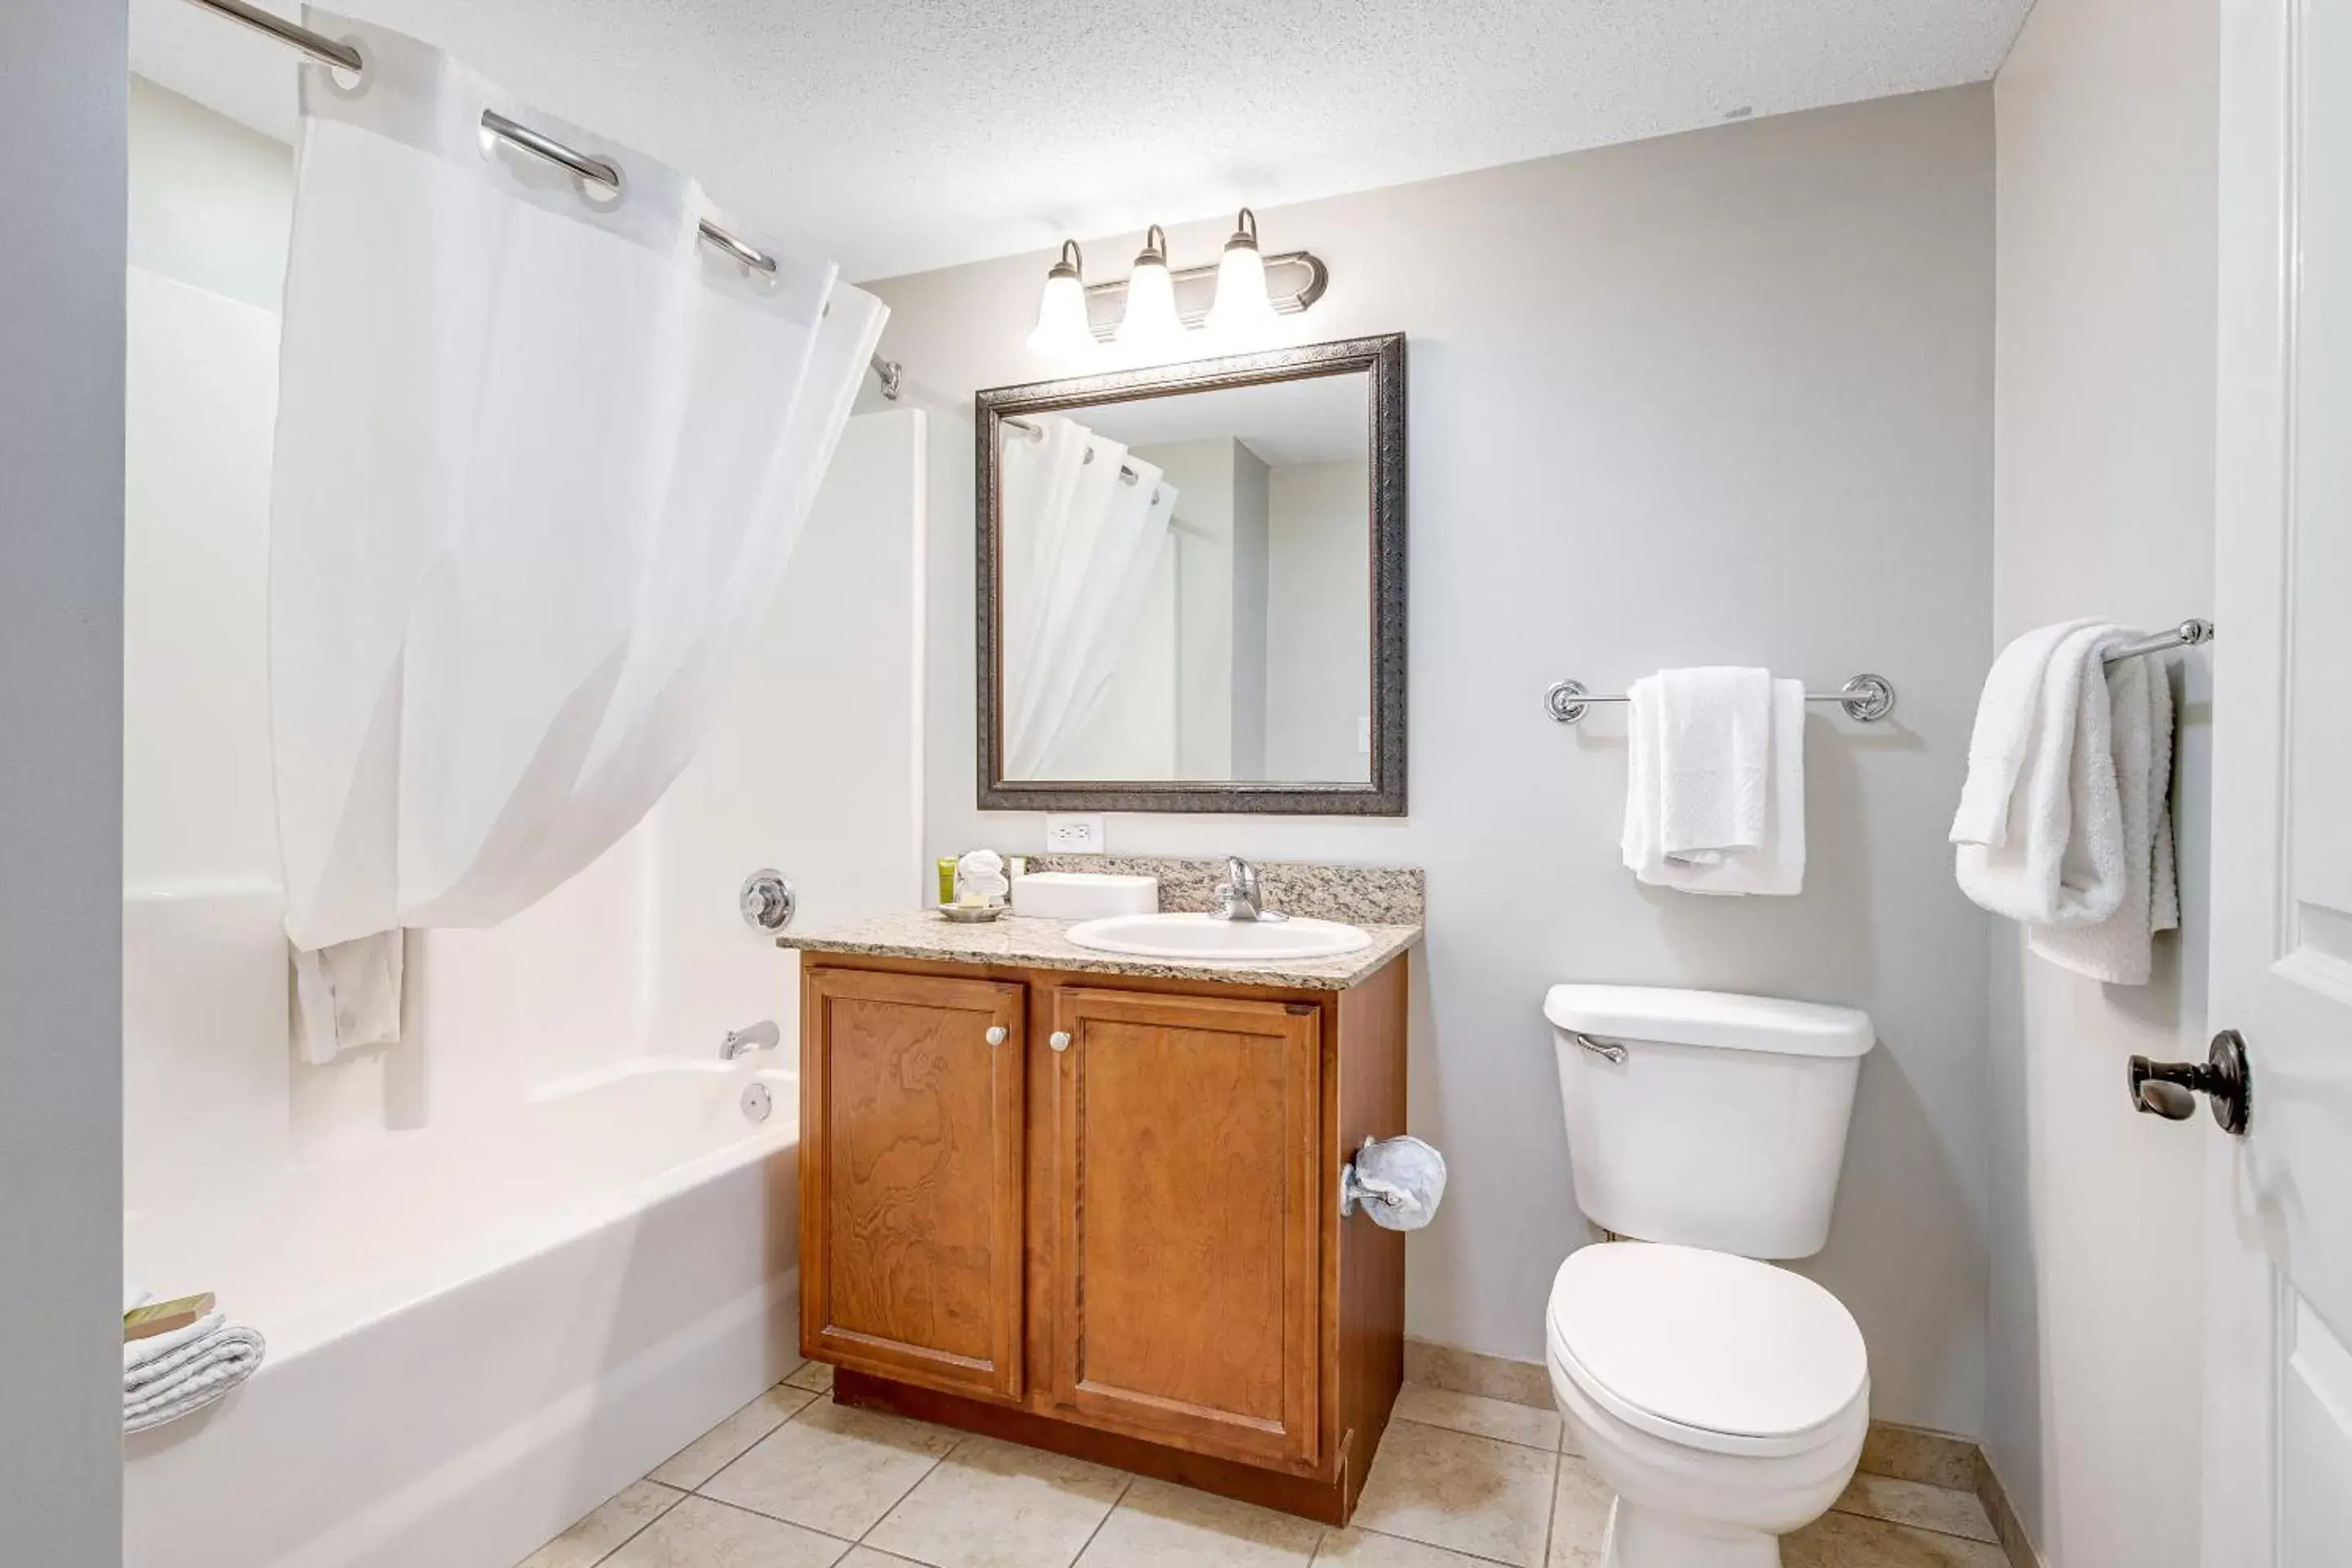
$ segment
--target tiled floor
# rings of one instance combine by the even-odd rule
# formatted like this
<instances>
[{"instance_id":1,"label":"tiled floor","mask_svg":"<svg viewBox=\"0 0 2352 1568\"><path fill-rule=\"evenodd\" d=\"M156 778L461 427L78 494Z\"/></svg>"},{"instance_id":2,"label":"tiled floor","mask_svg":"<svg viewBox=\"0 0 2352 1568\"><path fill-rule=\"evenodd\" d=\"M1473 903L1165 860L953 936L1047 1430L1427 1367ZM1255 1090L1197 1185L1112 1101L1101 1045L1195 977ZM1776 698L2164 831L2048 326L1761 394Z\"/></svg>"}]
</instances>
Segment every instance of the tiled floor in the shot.
<instances>
[{"instance_id":1,"label":"tiled floor","mask_svg":"<svg viewBox=\"0 0 2352 1568\"><path fill-rule=\"evenodd\" d=\"M1553 1411L1472 1395L1408 1386L1398 1405L1351 1528L1342 1531L1112 1469L898 1417L838 1407L829 1400L830 1368L808 1364L527 1558L524 1568L1597 1568L1610 1497L1580 1458L1560 1451L1563 1424ZM1785 1568L2007 1568L1982 1509L1969 1493L1862 1475L1826 1518L1784 1542Z\"/></svg>"}]
</instances>

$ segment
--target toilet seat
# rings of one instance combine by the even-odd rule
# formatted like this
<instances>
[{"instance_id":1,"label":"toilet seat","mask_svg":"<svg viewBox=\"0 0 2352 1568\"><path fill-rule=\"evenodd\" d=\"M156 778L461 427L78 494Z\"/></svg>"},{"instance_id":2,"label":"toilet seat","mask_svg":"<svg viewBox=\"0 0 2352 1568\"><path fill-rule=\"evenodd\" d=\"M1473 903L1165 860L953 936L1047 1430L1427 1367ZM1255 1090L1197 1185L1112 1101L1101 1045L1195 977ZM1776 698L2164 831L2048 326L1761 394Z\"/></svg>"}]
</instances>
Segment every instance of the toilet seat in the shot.
<instances>
[{"instance_id":1,"label":"toilet seat","mask_svg":"<svg viewBox=\"0 0 2352 1568\"><path fill-rule=\"evenodd\" d=\"M1548 1342L1555 1366L1604 1410L1639 1430L1696 1449L1729 1455L1775 1456L1802 1453L1842 1432L1851 1411L1868 1393L1866 1349L1852 1316L1830 1291L1793 1272L1730 1254L1664 1244L1621 1242L1587 1247L1571 1255L1558 1273L1548 1310Z\"/></svg>"}]
</instances>

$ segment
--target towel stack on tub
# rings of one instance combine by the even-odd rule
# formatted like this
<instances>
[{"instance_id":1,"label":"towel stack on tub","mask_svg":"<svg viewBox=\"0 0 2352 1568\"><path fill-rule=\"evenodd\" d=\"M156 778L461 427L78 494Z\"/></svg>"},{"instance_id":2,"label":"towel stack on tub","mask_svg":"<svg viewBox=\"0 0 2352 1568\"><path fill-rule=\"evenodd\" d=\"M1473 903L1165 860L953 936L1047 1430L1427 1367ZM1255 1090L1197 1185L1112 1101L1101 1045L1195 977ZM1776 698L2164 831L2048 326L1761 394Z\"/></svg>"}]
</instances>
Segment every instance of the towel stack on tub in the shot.
<instances>
[{"instance_id":1,"label":"towel stack on tub","mask_svg":"<svg viewBox=\"0 0 2352 1568\"><path fill-rule=\"evenodd\" d=\"M252 1375L267 1351L259 1332L225 1318L210 1291L156 1303L143 1289L125 1287L123 1424L125 1434L141 1432L177 1419L215 1401Z\"/></svg>"}]
</instances>

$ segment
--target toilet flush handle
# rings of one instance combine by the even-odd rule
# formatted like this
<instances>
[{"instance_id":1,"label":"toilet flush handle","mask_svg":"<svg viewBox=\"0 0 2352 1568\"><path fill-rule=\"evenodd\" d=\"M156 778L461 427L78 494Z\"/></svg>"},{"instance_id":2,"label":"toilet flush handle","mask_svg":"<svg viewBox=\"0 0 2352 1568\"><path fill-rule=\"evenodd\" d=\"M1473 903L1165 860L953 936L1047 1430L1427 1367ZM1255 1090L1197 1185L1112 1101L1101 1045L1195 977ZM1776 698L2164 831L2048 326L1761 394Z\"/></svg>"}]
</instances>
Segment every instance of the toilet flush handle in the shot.
<instances>
[{"instance_id":1,"label":"toilet flush handle","mask_svg":"<svg viewBox=\"0 0 2352 1568\"><path fill-rule=\"evenodd\" d=\"M1616 1065L1622 1065L1628 1058L1626 1048L1622 1045L1600 1040L1580 1032L1570 1030L1571 1037L1585 1050L1601 1057Z\"/></svg>"}]
</instances>

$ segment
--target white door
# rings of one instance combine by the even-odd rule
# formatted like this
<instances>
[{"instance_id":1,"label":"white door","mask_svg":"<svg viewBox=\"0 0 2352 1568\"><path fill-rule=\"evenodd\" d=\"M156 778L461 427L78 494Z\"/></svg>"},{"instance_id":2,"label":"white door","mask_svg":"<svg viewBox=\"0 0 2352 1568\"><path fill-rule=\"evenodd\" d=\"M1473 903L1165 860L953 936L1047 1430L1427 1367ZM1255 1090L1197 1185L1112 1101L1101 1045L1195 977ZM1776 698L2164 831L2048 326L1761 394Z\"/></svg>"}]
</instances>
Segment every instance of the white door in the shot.
<instances>
[{"instance_id":1,"label":"white door","mask_svg":"<svg viewBox=\"0 0 2352 1568\"><path fill-rule=\"evenodd\" d=\"M2212 1023L2242 1031L2251 1059L2251 1120L2245 1138L2210 1135L2203 1562L2210 1568L2338 1568L2352 1562L2352 6L2336 0L2223 0L2221 89L2221 288L2214 741Z\"/></svg>"}]
</instances>

